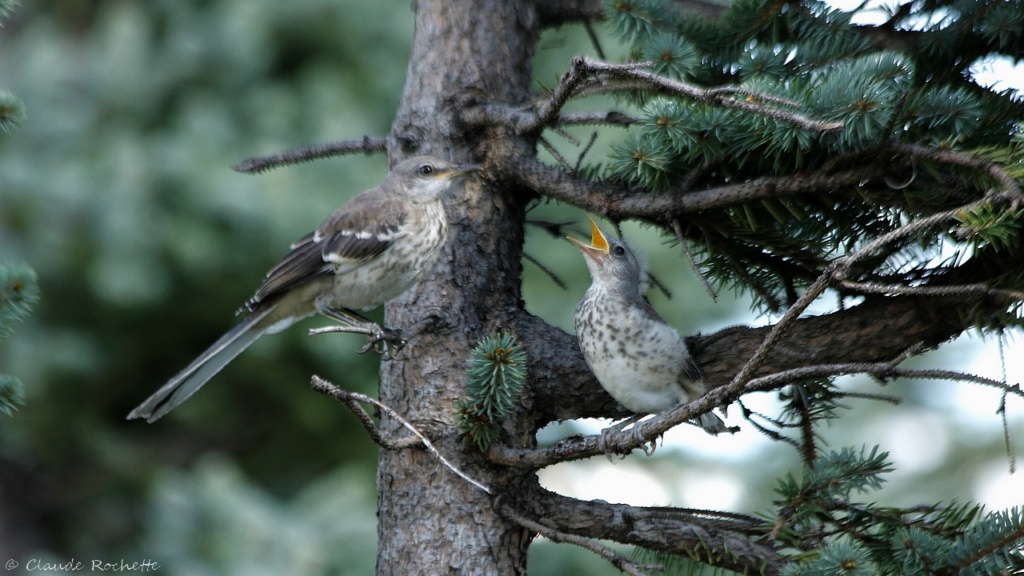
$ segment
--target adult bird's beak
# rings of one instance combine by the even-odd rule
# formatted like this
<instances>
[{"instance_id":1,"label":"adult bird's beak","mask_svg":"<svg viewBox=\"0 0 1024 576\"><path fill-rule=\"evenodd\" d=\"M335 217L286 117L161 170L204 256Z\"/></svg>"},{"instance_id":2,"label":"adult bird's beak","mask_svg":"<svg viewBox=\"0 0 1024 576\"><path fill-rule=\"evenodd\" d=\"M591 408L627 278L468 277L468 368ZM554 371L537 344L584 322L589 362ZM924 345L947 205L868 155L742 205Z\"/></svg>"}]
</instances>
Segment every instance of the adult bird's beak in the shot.
<instances>
[{"instance_id":1,"label":"adult bird's beak","mask_svg":"<svg viewBox=\"0 0 1024 576\"><path fill-rule=\"evenodd\" d=\"M573 237L567 237L568 240L572 242L583 251L585 256L598 260L609 254L609 245L605 236L599 228L593 218L588 215L590 221L592 238L589 245Z\"/></svg>"},{"instance_id":2,"label":"adult bird's beak","mask_svg":"<svg viewBox=\"0 0 1024 576\"><path fill-rule=\"evenodd\" d=\"M455 177L470 173L479 171L482 167L477 164L468 163L457 166L447 174L451 177Z\"/></svg>"}]
</instances>

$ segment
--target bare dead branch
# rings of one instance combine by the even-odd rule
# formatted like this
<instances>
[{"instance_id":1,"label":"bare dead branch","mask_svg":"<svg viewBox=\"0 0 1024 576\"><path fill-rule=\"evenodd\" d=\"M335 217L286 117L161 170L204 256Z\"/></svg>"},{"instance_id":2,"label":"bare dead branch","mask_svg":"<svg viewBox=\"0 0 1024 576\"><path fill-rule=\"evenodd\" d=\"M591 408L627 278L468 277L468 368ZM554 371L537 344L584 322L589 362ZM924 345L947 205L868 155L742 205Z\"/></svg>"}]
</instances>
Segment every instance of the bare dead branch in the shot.
<instances>
[{"instance_id":1,"label":"bare dead branch","mask_svg":"<svg viewBox=\"0 0 1024 576\"><path fill-rule=\"evenodd\" d=\"M352 154L361 152L368 156L372 154L386 151L386 139L382 137L375 137L365 136L360 140L349 140L324 144L317 144L300 147L266 156L249 158L231 168L241 173L258 174L275 168L327 158Z\"/></svg>"},{"instance_id":2,"label":"bare dead branch","mask_svg":"<svg viewBox=\"0 0 1024 576\"><path fill-rule=\"evenodd\" d=\"M351 406L355 402L363 402L373 405L396 420L417 437L424 447L436 457L443 464L457 475L475 487L488 494L493 493L488 487L475 480L457 468L436 449L427 437L408 421L391 408L378 400L363 394L344 390L314 374L311 380L312 388L316 391L332 397L340 401L356 414L365 428L368 423L376 431L371 433L371 438L380 439L379 445L386 448L392 447L397 444L385 441L368 416L361 408Z\"/></svg>"}]
</instances>

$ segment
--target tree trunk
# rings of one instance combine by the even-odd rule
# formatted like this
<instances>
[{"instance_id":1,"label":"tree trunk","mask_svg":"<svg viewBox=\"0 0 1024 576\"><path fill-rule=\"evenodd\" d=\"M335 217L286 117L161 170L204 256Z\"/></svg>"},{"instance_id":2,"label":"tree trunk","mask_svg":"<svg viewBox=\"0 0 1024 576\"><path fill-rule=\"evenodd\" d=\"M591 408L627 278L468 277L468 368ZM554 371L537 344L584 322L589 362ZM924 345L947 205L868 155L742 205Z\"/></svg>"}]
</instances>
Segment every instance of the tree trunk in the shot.
<instances>
[{"instance_id":1,"label":"tree trunk","mask_svg":"<svg viewBox=\"0 0 1024 576\"><path fill-rule=\"evenodd\" d=\"M466 359L479 338L509 326L521 306L521 259L524 205L528 198L486 180L486 170L482 177L468 177L447 204L451 236L433 275L386 307L386 324L403 329L431 320L395 361L381 363L380 397L429 436L441 452L463 471L496 490L499 477L471 442L464 441L455 426L454 401L462 394ZM468 133L456 118L460 108L476 97L512 104L526 102L531 79L532 51L541 26L533 4L523 0L416 0L416 30L404 93L387 145L390 162L424 152L460 162L480 161L485 154L478 146L494 139L496 134ZM497 515L488 496L440 465L437 459L421 449L381 450L378 473L379 506L377 571L381 574L525 574L527 544L532 535ZM383 432L397 438L408 435L399 424L385 417L382 422ZM510 445L525 446L533 440L531 434L511 432ZM514 475L503 470L503 481ZM520 139L515 145L534 146Z\"/></svg>"}]
</instances>

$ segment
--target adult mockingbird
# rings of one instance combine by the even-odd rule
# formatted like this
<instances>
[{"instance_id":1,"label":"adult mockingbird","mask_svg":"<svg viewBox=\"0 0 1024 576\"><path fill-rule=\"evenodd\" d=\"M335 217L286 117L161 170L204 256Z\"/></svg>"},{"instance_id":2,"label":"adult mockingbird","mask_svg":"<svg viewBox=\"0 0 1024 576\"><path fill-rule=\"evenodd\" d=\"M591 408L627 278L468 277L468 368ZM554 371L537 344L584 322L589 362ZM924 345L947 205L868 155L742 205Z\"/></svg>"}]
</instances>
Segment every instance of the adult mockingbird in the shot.
<instances>
[{"instance_id":1,"label":"adult mockingbird","mask_svg":"<svg viewBox=\"0 0 1024 576\"><path fill-rule=\"evenodd\" d=\"M381 185L358 194L340 207L318 228L292 245L291 250L268 274L254 295L245 305L245 318L128 415L128 419L143 418L152 423L186 400L240 353L262 335L281 331L302 319L319 312L344 324L340 330L365 334L371 339L365 350L382 343L384 352L388 355L388 341L400 347L402 342L397 331L384 329L353 311L379 306L410 288L432 269L447 238L448 224L442 203L443 197L457 177L479 169L474 165L458 165L435 158L423 156L406 159L388 173Z\"/></svg>"},{"instance_id":2,"label":"adult mockingbird","mask_svg":"<svg viewBox=\"0 0 1024 576\"><path fill-rule=\"evenodd\" d=\"M657 414L698 398L706 391L701 371L690 355L684 340L656 311L645 298L641 288L645 285L643 268L627 245L620 240L606 237L590 217L592 236L590 245L574 238L568 238L581 249L592 278L592 284L575 310L575 326L580 348L588 365L603 388L625 408L638 414L601 432L602 450L608 433L617 431L649 414ZM729 431L722 420L711 412L700 415L700 427L712 434ZM634 437L640 438L639 426L633 426Z\"/></svg>"}]
</instances>

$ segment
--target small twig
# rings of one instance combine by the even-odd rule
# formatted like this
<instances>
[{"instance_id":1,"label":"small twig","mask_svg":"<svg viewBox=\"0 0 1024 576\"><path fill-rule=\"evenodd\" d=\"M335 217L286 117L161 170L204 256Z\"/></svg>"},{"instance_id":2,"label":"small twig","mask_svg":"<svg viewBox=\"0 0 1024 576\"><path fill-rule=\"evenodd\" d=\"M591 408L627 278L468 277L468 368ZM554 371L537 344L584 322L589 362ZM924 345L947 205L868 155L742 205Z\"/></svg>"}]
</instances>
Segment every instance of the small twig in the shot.
<instances>
[{"instance_id":1,"label":"small twig","mask_svg":"<svg viewBox=\"0 0 1024 576\"><path fill-rule=\"evenodd\" d=\"M576 89L585 79L585 75L579 67L574 65L565 73L549 97L536 106L536 111L532 119L519 127L521 134L538 132L544 127L551 124L568 101L573 96Z\"/></svg>"},{"instance_id":2,"label":"small twig","mask_svg":"<svg viewBox=\"0 0 1024 576\"><path fill-rule=\"evenodd\" d=\"M758 431L767 437L769 440L783 442L788 444L799 451L799 446L797 442L775 430L770 429L753 418L760 418L779 428L790 428L794 426L787 424L756 411L750 409L740 400L738 401L741 411L741 416Z\"/></svg>"},{"instance_id":3,"label":"small twig","mask_svg":"<svg viewBox=\"0 0 1024 576\"><path fill-rule=\"evenodd\" d=\"M578 156L577 161L573 169L573 174L578 174L586 155L591 149L598 139L598 132L591 132L591 135L587 143L583 148Z\"/></svg>"},{"instance_id":4,"label":"small twig","mask_svg":"<svg viewBox=\"0 0 1024 576\"><path fill-rule=\"evenodd\" d=\"M673 292L654 274L650 272L647 272L647 277L648 283L664 295L669 300L673 300Z\"/></svg>"},{"instance_id":5,"label":"small twig","mask_svg":"<svg viewBox=\"0 0 1024 576\"><path fill-rule=\"evenodd\" d=\"M1005 394L1012 394L1019 397L1024 398L1024 390L1019 383L1009 384L998 380L972 374L942 369L897 369L892 372L891 377L910 378L962 381L997 388Z\"/></svg>"},{"instance_id":6,"label":"small twig","mask_svg":"<svg viewBox=\"0 0 1024 576\"><path fill-rule=\"evenodd\" d=\"M447 460L419 430L394 410L378 400L363 394L344 390L314 374L311 381L314 390L337 399L354 411L350 403L359 402L368 403L386 413L400 423L420 440L427 449L447 467L460 477L487 494L493 493L488 487L464 473ZM367 423L377 431L371 434L372 438L383 438L363 409L357 408L363 415L356 414L365 428ZM393 444L386 442L377 442L383 447L387 448Z\"/></svg>"},{"instance_id":7,"label":"small twig","mask_svg":"<svg viewBox=\"0 0 1024 576\"><path fill-rule=\"evenodd\" d=\"M897 406L902 404L902 399L898 397L889 395L860 392L836 392L836 398L850 398L883 402Z\"/></svg>"},{"instance_id":8,"label":"small twig","mask_svg":"<svg viewBox=\"0 0 1024 576\"><path fill-rule=\"evenodd\" d=\"M984 284L970 284L939 286L924 286L920 287L897 284L884 284L843 280L838 284L843 287L861 292L894 295L941 296L958 296L979 295L1014 301L1024 300L1024 292L992 288Z\"/></svg>"},{"instance_id":9,"label":"small twig","mask_svg":"<svg viewBox=\"0 0 1024 576\"><path fill-rule=\"evenodd\" d=\"M606 58L598 37L594 28L592 20L587 19L583 21L583 26L595 50L597 57L601 60L605 60Z\"/></svg>"},{"instance_id":10,"label":"small twig","mask_svg":"<svg viewBox=\"0 0 1024 576\"><path fill-rule=\"evenodd\" d=\"M610 549L588 538L562 532L549 527L539 522L527 518L510 507L505 505L499 505L501 514L522 527L544 536L553 542L573 544L594 553L607 561L620 571L636 576L645 576L644 570L664 571L662 566L643 566L634 563Z\"/></svg>"},{"instance_id":11,"label":"small twig","mask_svg":"<svg viewBox=\"0 0 1024 576\"><path fill-rule=\"evenodd\" d=\"M561 113L554 122L555 125L562 126L587 125L610 125L623 126L627 127L639 123L640 119L618 111L611 111L609 112L575 113Z\"/></svg>"},{"instance_id":12,"label":"small twig","mask_svg":"<svg viewBox=\"0 0 1024 576\"><path fill-rule=\"evenodd\" d=\"M332 157L357 153L361 152L366 155L386 151L386 139L382 137L373 138L365 136L360 140L349 140L325 144L319 144L304 146L266 156L249 158L231 168L241 173L258 174L279 167Z\"/></svg>"},{"instance_id":13,"label":"small twig","mask_svg":"<svg viewBox=\"0 0 1024 576\"><path fill-rule=\"evenodd\" d=\"M996 412L1000 415L1002 424L1004 440L1004 444L1009 462L1009 470L1012 475L1016 470L1016 458L1010 438L1006 407L1006 400L1008 392L1004 391L1001 397L1000 404ZM1001 371L1001 382L1006 385L1007 377L1005 350L1005 334L1000 334L998 341L998 349Z\"/></svg>"},{"instance_id":14,"label":"small twig","mask_svg":"<svg viewBox=\"0 0 1024 576\"><path fill-rule=\"evenodd\" d=\"M567 290L567 284L556 274L545 265L528 253L524 251L523 254L523 258L530 262L551 279L557 286L563 290Z\"/></svg>"},{"instance_id":15,"label":"small twig","mask_svg":"<svg viewBox=\"0 0 1024 576\"><path fill-rule=\"evenodd\" d=\"M1015 210L1024 200L1024 194L1016 180L1004 169L998 164L987 159L951 150L938 149L915 144L897 144L890 145L892 149L908 155L912 158L926 158L937 162L965 167L988 173L992 178L998 182L1004 193L1011 197L1010 200Z\"/></svg>"},{"instance_id":16,"label":"small twig","mask_svg":"<svg viewBox=\"0 0 1024 576\"><path fill-rule=\"evenodd\" d=\"M567 171L572 171L572 167L564 156L544 137L538 138L538 143Z\"/></svg>"},{"instance_id":17,"label":"small twig","mask_svg":"<svg viewBox=\"0 0 1024 576\"><path fill-rule=\"evenodd\" d=\"M681 248L686 256L691 268L696 274L705 288L706 291L715 303L717 301L717 294L707 277L701 270L684 236L681 225L678 219L672 219L672 226Z\"/></svg>"},{"instance_id":18,"label":"small twig","mask_svg":"<svg viewBox=\"0 0 1024 576\"><path fill-rule=\"evenodd\" d=\"M817 453L816 439L813 420L810 411L810 403L807 397L806 390L802 385L793 384L794 393L800 398L796 399L797 405L797 411L799 415L798 427L800 431L801 440L799 441L798 449L805 467L813 468Z\"/></svg>"},{"instance_id":19,"label":"small twig","mask_svg":"<svg viewBox=\"0 0 1024 576\"><path fill-rule=\"evenodd\" d=\"M563 229L567 227L572 228L575 223L574 221L568 221L556 222L531 218L527 218L525 222L526 224L535 226L543 230L549 234L554 238L562 240L565 235Z\"/></svg>"},{"instance_id":20,"label":"small twig","mask_svg":"<svg viewBox=\"0 0 1024 576\"><path fill-rule=\"evenodd\" d=\"M580 147L581 143L578 138L577 138L562 127L556 124L550 127L551 130L560 136L572 145L576 147Z\"/></svg>"}]
</instances>

